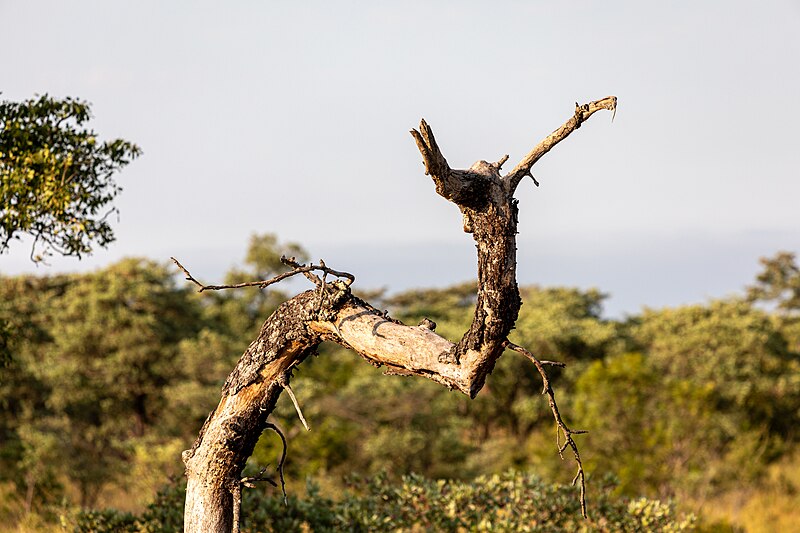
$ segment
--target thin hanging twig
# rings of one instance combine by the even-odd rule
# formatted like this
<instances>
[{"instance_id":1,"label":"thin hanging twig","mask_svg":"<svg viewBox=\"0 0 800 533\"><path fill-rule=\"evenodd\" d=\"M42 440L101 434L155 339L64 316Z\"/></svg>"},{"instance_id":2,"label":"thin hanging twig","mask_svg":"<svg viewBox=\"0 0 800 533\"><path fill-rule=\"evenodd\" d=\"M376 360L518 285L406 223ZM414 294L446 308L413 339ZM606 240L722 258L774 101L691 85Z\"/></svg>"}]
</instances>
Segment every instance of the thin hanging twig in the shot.
<instances>
[{"instance_id":1,"label":"thin hanging twig","mask_svg":"<svg viewBox=\"0 0 800 533\"><path fill-rule=\"evenodd\" d=\"M284 504L288 506L288 499L285 487L284 466L288 447L286 438L280 429L274 424L267 422L264 427L266 429L270 429L277 433L282 441L283 447L282 454L278 464L278 471L284 500Z\"/></svg>"},{"instance_id":2,"label":"thin hanging twig","mask_svg":"<svg viewBox=\"0 0 800 533\"><path fill-rule=\"evenodd\" d=\"M277 380L278 384L287 392L290 397L301 422L307 431L310 431L310 428L303 414L298 401L287 379L282 377Z\"/></svg>"},{"instance_id":3,"label":"thin hanging twig","mask_svg":"<svg viewBox=\"0 0 800 533\"><path fill-rule=\"evenodd\" d=\"M557 425L556 442L559 454L563 461L563 453L568 446L572 449L574 457L578 466L578 470L572 481L573 486L580 480L580 499L582 517L587 518L585 491L585 474L577 445L571 436L588 432L584 430L571 430L564 422L559 411L549 379L544 369L545 364L565 367L563 363L548 361L540 361L528 350L507 340L503 345L509 349L521 353L534 363L543 380L543 387L542 394L547 395L549 404ZM565 439L564 445L560 444L558 429L562 432Z\"/></svg>"}]
</instances>

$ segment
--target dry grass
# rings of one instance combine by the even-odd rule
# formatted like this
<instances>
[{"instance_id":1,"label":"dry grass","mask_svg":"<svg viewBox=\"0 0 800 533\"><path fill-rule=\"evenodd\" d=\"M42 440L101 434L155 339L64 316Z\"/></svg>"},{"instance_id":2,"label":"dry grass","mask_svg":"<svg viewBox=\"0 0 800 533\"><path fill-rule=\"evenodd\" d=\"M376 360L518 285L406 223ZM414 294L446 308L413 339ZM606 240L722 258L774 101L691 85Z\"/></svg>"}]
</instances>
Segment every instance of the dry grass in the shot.
<instances>
[{"instance_id":1,"label":"dry grass","mask_svg":"<svg viewBox=\"0 0 800 533\"><path fill-rule=\"evenodd\" d=\"M715 498L707 500L698 510L708 522L721 521L750 533L800 533L800 452L793 456L785 458L770 467L762 483L757 487L749 487L729 492Z\"/></svg>"}]
</instances>

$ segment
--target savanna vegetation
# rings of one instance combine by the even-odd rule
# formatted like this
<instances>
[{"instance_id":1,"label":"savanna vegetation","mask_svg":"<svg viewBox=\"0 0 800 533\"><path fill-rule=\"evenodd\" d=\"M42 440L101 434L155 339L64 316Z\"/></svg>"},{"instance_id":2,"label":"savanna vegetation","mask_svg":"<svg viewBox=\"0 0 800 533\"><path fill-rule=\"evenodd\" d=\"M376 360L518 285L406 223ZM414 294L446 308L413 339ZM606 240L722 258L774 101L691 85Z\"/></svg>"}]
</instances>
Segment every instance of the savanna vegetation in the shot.
<instances>
[{"instance_id":1,"label":"savanna vegetation","mask_svg":"<svg viewBox=\"0 0 800 533\"><path fill-rule=\"evenodd\" d=\"M742 296L672 309L649 309L620 321L603 317L601 291L529 286L520 290L523 301L513 338L542 357L567 363L549 374L570 427L589 430L580 439L588 487L589 518L582 519L579 498L557 451L557 433L537 369L515 352L502 357L474 401L429 381L385 375L335 344L326 344L293 375L292 384L313 430L306 432L289 397L280 398L270 418L288 438L285 497L276 467L285 451L280 438L270 431L261 437L244 471L249 480L242 499L242 529L250 531L733 531L791 531L800 520L800 452L796 428L800 419L800 272L793 254L783 252L762 260L762 271ZM266 317L290 296L277 289L198 293L178 277L173 266L144 258L129 258L92 273L0 277L0 530L180 531L185 487L181 451L190 448L230 372ZM106 219L118 191L113 174L140 153L136 146L125 141L100 142L84 125L91 115L85 102L40 97L19 104L2 102L0 145L0 254L20 235L33 237L32 259L41 260L51 253L81 256L114 240ZM404 323L435 322L440 335L455 342L472 321L477 289L474 282L446 288L364 295ZM241 266L228 272L226 283L267 279L285 269L281 254L304 260L309 256L302 247L268 234L253 236ZM416 138L439 190L450 170L427 129ZM510 174L515 186L531 167L523 165ZM574 130L588 108L576 107Z\"/></svg>"},{"instance_id":2,"label":"savanna vegetation","mask_svg":"<svg viewBox=\"0 0 800 533\"><path fill-rule=\"evenodd\" d=\"M32 238L31 259L39 263L54 254L78 257L91 253L96 246L103 247L116 239L108 217L116 212L113 201L122 189L116 182L116 173L142 153L137 145L121 139L102 141L88 125L92 117L88 102L72 98L58 99L44 95L19 102L0 100L0 253L7 251L12 240L18 240L25 236Z\"/></svg>"},{"instance_id":3,"label":"savanna vegetation","mask_svg":"<svg viewBox=\"0 0 800 533\"><path fill-rule=\"evenodd\" d=\"M794 256L784 253L763 261L763 270L745 296L671 309L649 309L621 321L603 318L601 291L525 286L516 336L544 357L567 362L567 368L550 374L565 417L589 433L580 439L588 476L589 521L583 521L570 475L555 450L555 430L536 369L511 353L501 359L483 391L474 401L426 381L386 375L339 347L327 345L295 375L292 384L312 429L306 433L288 397L281 398L273 418L289 438L286 505L280 490L262 482L243 493L243 529L252 531L441 529L618 530L789 530L799 519L800 458L796 430L800 416L800 276ZM0 522L13 529L168 531L181 526L183 500L181 450L190 447L203 420L216 403L222 383L263 320L286 296L278 290L195 293L168 265L145 259L128 259L90 274L1 277L0 284L4 363L0 385L0 489L3 495ZM456 338L470 321L475 290L470 282L452 288L369 294L405 322L433 319L444 337ZM266 278L281 270L280 254L307 255L298 244L282 244L272 235L253 236L242 266L229 272L227 282ZM283 448L277 436L267 431L260 441L245 473L278 479L275 468Z\"/></svg>"}]
</instances>

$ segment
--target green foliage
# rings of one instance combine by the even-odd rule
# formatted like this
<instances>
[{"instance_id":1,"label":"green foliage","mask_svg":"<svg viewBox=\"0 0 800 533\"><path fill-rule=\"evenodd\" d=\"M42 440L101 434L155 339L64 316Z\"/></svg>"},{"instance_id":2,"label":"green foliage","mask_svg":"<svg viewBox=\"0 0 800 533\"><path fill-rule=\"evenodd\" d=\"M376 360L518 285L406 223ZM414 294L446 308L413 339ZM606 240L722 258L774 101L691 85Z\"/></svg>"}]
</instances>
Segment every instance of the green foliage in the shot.
<instances>
[{"instance_id":1,"label":"green foliage","mask_svg":"<svg viewBox=\"0 0 800 533\"><path fill-rule=\"evenodd\" d=\"M565 482L574 474L572 462L559 460L552 417L535 367L512 351L500 359L484 390L474 401L424 380L386 376L339 346L327 345L297 369L292 384L313 431L304 432L289 398L283 394L272 417L290 438L288 459L289 507L270 488L244 491L244 524L250 531L482 529L529 530L665 530L684 523L672 507L640 497L674 498L687 509L705 502L734 502L723 516L710 503L703 511L713 520L744 523L733 511L747 500L749 524L791 524L798 493L796 480L784 481L786 459L795 450L800 411L800 323L792 312L771 312L750 301L732 300L646 312L620 323L601 316L602 294L594 290L523 287L524 304L511 340L532 349L540 358L566 361L567 369L549 369L563 418L571 427L590 430L577 438L588 474L590 522L581 522L575 489L547 485L526 474L493 475L510 468ZM86 275L0 277L0 314L7 365L0 368L0 485L9 496L0 519L18 523L28 510L51 522L78 502L138 511L168 476L181 474L180 451L190 446L203 420L219 399L220 385L265 318L287 294L253 289L198 294L185 284L176 285L171 268L144 260L128 260ZM437 322L437 332L456 341L473 318L474 284L428 289L380 296L380 305L410 324L427 317ZM79 520L86 530L176 531L181 528L183 489L175 484L140 514L85 512ZM282 244L272 235L253 236L244 266L229 273L228 282L268 278L281 270L280 254L308 257L296 244ZM270 431L262 437L247 467L251 474L275 463L282 447ZM725 530L723 522L703 522L703 530ZM302 499L304 478L318 481ZM617 485L603 482L606 474L620 480ZM354 474L349 486L340 480Z\"/></svg>"},{"instance_id":2,"label":"green foliage","mask_svg":"<svg viewBox=\"0 0 800 533\"><path fill-rule=\"evenodd\" d=\"M648 494L663 497L685 496L707 486L719 469L718 460L726 451L725 446L731 438L724 420L715 419L711 388L682 379L665 376L642 354L625 353L592 363L577 381L572 404L577 426L590 430L583 442L584 459L590 472L613 472L620 480L619 492L627 495Z\"/></svg>"},{"instance_id":3,"label":"green foliage","mask_svg":"<svg viewBox=\"0 0 800 533\"><path fill-rule=\"evenodd\" d=\"M458 341L471 322L476 296L476 286L474 282L457 285L446 289L422 289L410 290L385 299L384 303L391 310L392 314L405 323L416 324L425 317L437 323L437 333L454 342Z\"/></svg>"},{"instance_id":4,"label":"green foliage","mask_svg":"<svg viewBox=\"0 0 800 533\"><path fill-rule=\"evenodd\" d=\"M240 281L247 281L267 279L279 273L289 271L288 267L281 262L281 257L293 258L298 262L302 263L308 260L308 254L298 243L280 243L276 234L255 234L251 235L244 262L246 266L250 267L250 272L245 272L246 275L251 275L252 279L236 279L238 271L234 269L228 276L229 283L236 283Z\"/></svg>"},{"instance_id":5,"label":"green foliage","mask_svg":"<svg viewBox=\"0 0 800 533\"><path fill-rule=\"evenodd\" d=\"M62 522L65 526L69 525L74 533L176 533L183 530L183 507L186 485L184 480L177 482L173 480L159 490L152 502L149 503L142 514L138 516L112 509L94 510L81 510L72 517L63 517Z\"/></svg>"},{"instance_id":6,"label":"green foliage","mask_svg":"<svg viewBox=\"0 0 800 533\"><path fill-rule=\"evenodd\" d=\"M287 531L351 531L355 532L430 531L508 531L565 532L614 531L626 532L653 531L671 532L692 531L696 518L679 514L672 505L642 498L630 500L610 496L610 486L599 492L589 519L582 519L574 487L546 484L533 475L510 471L502 475L480 477L469 483L429 479L416 475L404 476L399 483L392 483L385 474L350 478L348 489L337 501L324 497L313 484L309 485L305 499L290 496L285 506L281 497L253 491L243 492L242 531L280 532ZM183 525L176 520L182 501L180 487L161 492L160 499L138 518L106 511L79 514L74 532L144 531L153 532L179 531Z\"/></svg>"},{"instance_id":7,"label":"green foliage","mask_svg":"<svg viewBox=\"0 0 800 533\"><path fill-rule=\"evenodd\" d=\"M781 453L793 436L800 414L800 355L792 353L772 317L743 301L732 300L656 311L648 310L629 323L630 344L638 349L638 353L617 352L589 365L577 380L572 401L577 426L590 430L585 446L587 463L593 471L615 473L621 480L620 490L627 495L644 494L688 500L701 494L716 493L759 478L768 462Z\"/></svg>"},{"instance_id":8,"label":"green foliage","mask_svg":"<svg viewBox=\"0 0 800 533\"><path fill-rule=\"evenodd\" d=\"M403 477L401 484L392 484L383 476L377 476L354 483L359 495L344 500L342 513L346 524L359 524L356 530L375 531L419 530L424 531L588 531L604 530L623 531L640 531L647 523L649 529L665 531L689 531L694 518L678 516L671 507L658 502L648 502L644 509L632 502L610 498L607 491L598 497L593 512L587 521L580 516L580 505L572 486L546 484L535 476L518 472L508 472L502 475L482 476L469 483L430 480L415 475Z\"/></svg>"},{"instance_id":9,"label":"green foliage","mask_svg":"<svg viewBox=\"0 0 800 533\"><path fill-rule=\"evenodd\" d=\"M789 350L786 341L769 316L742 300L716 301L704 306L696 305L658 311L645 311L632 332L635 340L661 373L711 388L716 410L738 419L735 423L745 430L764 428L770 432L788 436L798 422L800 399L800 355Z\"/></svg>"},{"instance_id":10,"label":"green foliage","mask_svg":"<svg viewBox=\"0 0 800 533\"><path fill-rule=\"evenodd\" d=\"M595 289L584 291L572 288L543 288L532 286L521 289L523 305L512 340L516 343L525 346L542 359L553 359L570 363L581 360L601 359L618 339L616 324L601 319L603 301L607 296Z\"/></svg>"},{"instance_id":11,"label":"green foliage","mask_svg":"<svg viewBox=\"0 0 800 533\"><path fill-rule=\"evenodd\" d=\"M198 295L185 283L177 287L172 266L139 259L126 259L99 271L81 275L0 277L0 323L10 336L0 348L8 351L7 366L0 372L0 480L16 483L23 508L41 510L72 493L81 505L93 505L107 489L143 491L162 484L167 475L180 474L179 452L189 447L200 425L218 400L220 387L259 324L286 295L254 289L238 293ZM289 251L303 259L306 254L295 245L281 246L273 236L254 236L248 254L251 276L268 276L281 268L279 256Z\"/></svg>"},{"instance_id":12,"label":"green foliage","mask_svg":"<svg viewBox=\"0 0 800 533\"><path fill-rule=\"evenodd\" d=\"M13 330L8 320L0 316L0 368L9 366L12 358L11 345L13 337Z\"/></svg>"},{"instance_id":13,"label":"green foliage","mask_svg":"<svg viewBox=\"0 0 800 533\"><path fill-rule=\"evenodd\" d=\"M91 117L89 104L70 98L58 100L45 95L21 102L1 101L0 109L0 254L7 250L11 240L26 234L34 238L31 256L35 261L42 260L54 251L62 255L79 257L92 251L92 245L105 246L115 239L107 217L116 210L108 207L121 189L114 180L114 175L141 153L137 146L121 139L100 142L94 132L84 127Z\"/></svg>"},{"instance_id":14,"label":"green foliage","mask_svg":"<svg viewBox=\"0 0 800 533\"><path fill-rule=\"evenodd\" d=\"M756 283L748 289L748 298L752 301L759 301L774 302L778 308L786 312L795 311L800 311L800 269L797 265L795 255L789 252L780 252L771 258L761 258L760 262L763 267L763 271L757 275Z\"/></svg>"},{"instance_id":15,"label":"green foliage","mask_svg":"<svg viewBox=\"0 0 800 533\"><path fill-rule=\"evenodd\" d=\"M617 326L601 319L601 305L605 295L595 290L584 291L570 288L543 288L532 286L521 289L523 304L515 329L509 337L512 341L528 348L541 359L549 359L567 363L570 371L581 368L584 362L603 357L617 340ZM488 390L480 395L469 407L472 416L487 432L496 434L504 429L510 431L516 442L509 441L510 448L503 453L508 457L517 456L513 462L504 466L525 466L530 460L520 445L536 428L545 424L550 427L552 416L547 402L541 395L541 377L533 365L525 358L514 352L507 351L498 363L490 379ZM572 389L571 379L574 372L565 373L552 366L548 371L552 385L559 391ZM563 402L564 395L559 392L559 401Z\"/></svg>"},{"instance_id":16,"label":"green foliage","mask_svg":"<svg viewBox=\"0 0 800 533\"><path fill-rule=\"evenodd\" d=\"M760 261L764 269L757 276L755 284L749 287L747 295L749 301L775 307L778 312L774 319L776 326L784 337L791 352L800 353L800 268L797 264L795 254L787 252L780 252L770 258L762 258Z\"/></svg>"},{"instance_id":17,"label":"green foliage","mask_svg":"<svg viewBox=\"0 0 800 533\"><path fill-rule=\"evenodd\" d=\"M14 379L3 379L0 392L15 408L5 412L1 423L20 443L15 463L7 472L19 471L26 490L36 492L47 480L66 478L77 486L82 505L94 502L103 486L125 475L127 463L136 441L145 437L167 406L166 387L180 375L175 365L180 341L198 333L200 311L196 299L188 290L176 287L165 266L146 261L129 259L92 274L37 278L24 277L4 279L0 287L0 293L17 317L27 322L28 338L21 339L8 372Z\"/></svg>"},{"instance_id":18,"label":"green foliage","mask_svg":"<svg viewBox=\"0 0 800 533\"><path fill-rule=\"evenodd\" d=\"M111 509L104 510L93 510L80 513L79 517L73 531L77 533L111 532L118 533L136 533L140 531L139 526L139 522L134 515L128 513L124 513Z\"/></svg>"}]
</instances>

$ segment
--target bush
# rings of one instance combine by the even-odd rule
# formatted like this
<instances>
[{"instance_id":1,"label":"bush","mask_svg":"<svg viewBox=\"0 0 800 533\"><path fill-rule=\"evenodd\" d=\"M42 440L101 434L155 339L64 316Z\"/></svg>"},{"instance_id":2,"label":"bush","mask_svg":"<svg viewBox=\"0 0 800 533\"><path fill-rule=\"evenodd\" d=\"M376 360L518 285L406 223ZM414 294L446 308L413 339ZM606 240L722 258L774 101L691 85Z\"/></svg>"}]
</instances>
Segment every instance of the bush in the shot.
<instances>
[{"instance_id":1,"label":"bush","mask_svg":"<svg viewBox=\"0 0 800 533\"><path fill-rule=\"evenodd\" d=\"M577 489L571 486L546 484L532 474L510 471L504 474L478 478L471 482L432 480L416 475L404 476L399 483L391 482L385 473L368 478L358 477L348 480L349 488L338 502L322 496L314 485L310 484L305 498L289 497L285 505L280 495L267 495L259 489L243 493L242 531L349 531L353 532L392 531L509 531L537 532L587 531L654 531L675 532L692 530L696 518L678 514L672 505L655 500L617 498L610 496L612 488L607 482L589 502L589 519L581 518ZM180 484L164 490L140 517L109 511L93 511L80 514L74 531L123 531L158 532L181 531L184 487Z\"/></svg>"}]
</instances>

